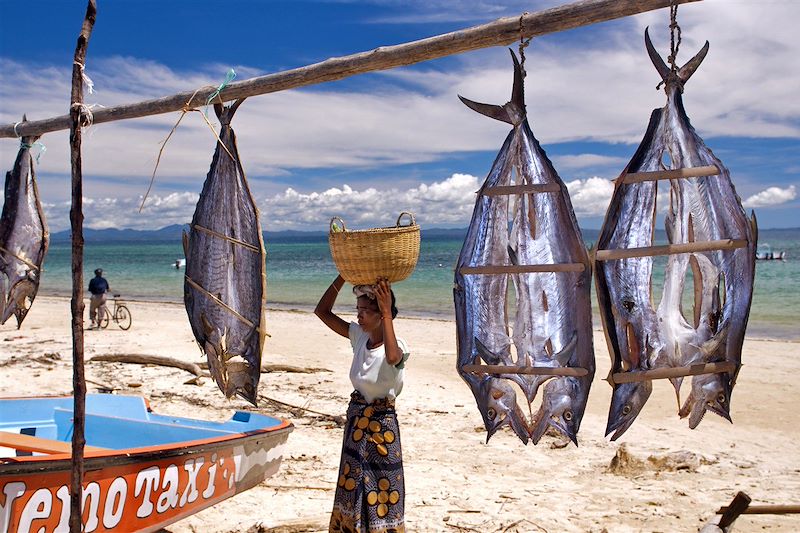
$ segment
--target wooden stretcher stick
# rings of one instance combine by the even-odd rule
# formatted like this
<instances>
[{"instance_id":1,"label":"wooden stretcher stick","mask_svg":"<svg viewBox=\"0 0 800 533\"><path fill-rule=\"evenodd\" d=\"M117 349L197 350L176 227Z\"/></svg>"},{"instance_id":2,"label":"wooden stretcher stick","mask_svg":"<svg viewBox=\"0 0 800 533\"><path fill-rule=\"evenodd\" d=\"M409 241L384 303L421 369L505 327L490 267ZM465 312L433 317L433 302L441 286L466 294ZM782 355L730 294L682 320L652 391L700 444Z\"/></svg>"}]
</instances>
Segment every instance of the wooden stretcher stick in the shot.
<instances>
[{"instance_id":1,"label":"wooden stretcher stick","mask_svg":"<svg viewBox=\"0 0 800 533\"><path fill-rule=\"evenodd\" d=\"M599 250L595 251L595 261L603 261L642 257L647 257L678 254L684 253L703 252L742 248L747 246L747 241L743 239L722 239L724 240L706 241L699 241L693 242L646 247Z\"/></svg>"},{"instance_id":2,"label":"wooden stretcher stick","mask_svg":"<svg viewBox=\"0 0 800 533\"><path fill-rule=\"evenodd\" d=\"M570 367L541 367L521 366L487 365L474 364L472 365L465 365L461 367L463 371L468 372L491 374L521 374L536 375L581 377L588 375L588 370L584 368Z\"/></svg>"},{"instance_id":3,"label":"wooden stretcher stick","mask_svg":"<svg viewBox=\"0 0 800 533\"><path fill-rule=\"evenodd\" d=\"M488 196L508 195L532 193L551 193L560 192L561 190L560 186L556 184L528 184L526 185L498 186L488 188L483 191L483 195Z\"/></svg>"},{"instance_id":4,"label":"wooden stretcher stick","mask_svg":"<svg viewBox=\"0 0 800 533\"><path fill-rule=\"evenodd\" d=\"M14 433L5 431L0 431L0 445L10 448L22 451L43 453L50 454L70 454L72 450L71 442L48 439L30 435ZM102 451L104 448L90 446L87 445L83 447L85 451Z\"/></svg>"},{"instance_id":5,"label":"wooden stretcher stick","mask_svg":"<svg viewBox=\"0 0 800 533\"><path fill-rule=\"evenodd\" d=\"M732 372L736 369L736 363L728 361L714 363L698 364L682 367L658 368L650 370L612 373L610 381L617 384L634 382L647 381L655 379L662 379L691 376L705 374Z\"/></svg>"},{"instance_id":6,"label":"wooden stretcher stick","mask_svg":"<svg viewBox=\"0 0 800 533\"><path fill-rule=\"evenodd\" d=\"M460 273L464 275L485 274L507 274L530 273L557 272L583 272L586 266L582 263L563 263L559 264L523 265L493 265L470 267L460 267Z\"/></svg>"},{"instance_id":7,"label":"wooden stretcher stick","mask_svg":"<svg viewBox=\"0 0 800 533\"><path fill-rule=\"evenodd\" d=\"M800 505L754 505L748 507L742 514L800 514ZM728 507L721 507L715 514L723 514L730 508Z\"/></svg>"},{"instance_id":8,"label":"wooden stretcher stick","mask_svg":"<svg viewBox=\"0 0 800 533\"><path fill-rule=\"evenodd\" d=\"M746 511L752 499L747 494L742 491L739 491L730 504L722 514L717 525L721 529L730 527L741 514Z\"/></svg>"},{"instance_id":9,"label":"wooden stretcher stick","mask_svg":"<svg viewBox=\"0 0 800 533\"><path fill-rule=\"evenodd\" d=\"M254 323L243 316L220 299L206 290L196 282L187 276L185 276L185 279L192 287L215 303L229 312L236 318L252 329L257 329Z\"/></svg>"},{"instance_id":10,"label":"wooden stretcher stick","mask_svg":"<svg viewBox=\"0 0 800 533\"><path fill-rule=\"evenodd\" d=\"M233 243L241 246L257 253L261 253L261 250L257 247L251 244L238 239L234 238L204 227L197 224L193 224L192 228L216 237Z\"/></svg>"},{"instance_id":11,"label":"wooden stretcher stick","mask_svg":"<svg viewBox=\"0 0 800 533\"><path fill-rule=\"evenodd\" d=\"M715 165L709 165L711 166L693 167L669 170L665 170L631 173L620 176L622 183L627 184L670 179L677 179L720 175L720 171Z\"/></svg>"}]
</instances>

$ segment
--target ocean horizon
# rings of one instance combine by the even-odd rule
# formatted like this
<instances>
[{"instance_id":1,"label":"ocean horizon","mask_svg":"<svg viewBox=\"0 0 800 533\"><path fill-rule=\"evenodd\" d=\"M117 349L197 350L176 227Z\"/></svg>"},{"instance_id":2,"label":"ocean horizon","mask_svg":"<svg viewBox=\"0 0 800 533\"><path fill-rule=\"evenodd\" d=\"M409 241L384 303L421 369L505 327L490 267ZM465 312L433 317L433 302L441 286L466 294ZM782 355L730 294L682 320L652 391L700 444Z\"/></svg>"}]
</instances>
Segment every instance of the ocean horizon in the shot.
<instances>
[{"instance_id":1,"label":"ocean horizon","mask_svg":"<svg viewBox=\"0 0 800 533\"><path fill-rule=\"evenodd\" d=\"M184 258L180 235L184 226L176 225L153 231L121 230L85 230L84 285L88 284L95 268L102 268L113 292L128 300L183 302L183 268L175 268L175 261ZM264 232L267 257L267 308L311 310L337 273L330 255L326 232ZM797 324L800 308L800 228L759 230L759 243L787 253L786 261L757 261L753 300L747 335L753 338L772 338L780 340L800 340ZM406 280L393 284L401 316L454 320L454 310L452 292L455 265L467 228L422 230L420 256L415 272ZM71 247L68 231L53 234L44 265L40 295L71 296ZM656 303L660 297L666 258L660 257L654 261L653 298ZM354 300L345 298L344 290L335 308L338 313L348 314L354 306ZM587 248L595 242L600 230L582 229ZM592 290L594 327L601 327L593 286ZM685 309L691 312L691 282L684 292ZM663 233L655 235L658 244L667 242Z\"/></svg>"}]
</instances>

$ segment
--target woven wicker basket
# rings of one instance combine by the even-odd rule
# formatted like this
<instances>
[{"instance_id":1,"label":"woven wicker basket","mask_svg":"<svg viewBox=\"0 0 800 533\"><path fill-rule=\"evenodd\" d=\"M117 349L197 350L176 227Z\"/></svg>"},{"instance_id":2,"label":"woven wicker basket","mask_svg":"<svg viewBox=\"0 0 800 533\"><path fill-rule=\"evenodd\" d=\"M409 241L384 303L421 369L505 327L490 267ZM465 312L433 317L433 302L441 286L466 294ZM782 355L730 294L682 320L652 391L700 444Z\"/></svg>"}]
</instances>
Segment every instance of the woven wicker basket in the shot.
<instances>
[{"instance_id":1,"label":"woven wicker basket","mask_svg":"<svg viewBox=\"0 0 800 533\"><path fill-rule=\"evenodd\" d=\"M395 227L379 228L363 230L347 230L342 219L338 217L333 217L330 224L329 243L333 261L343 278L354 285L365 284L375 284L378 278L385 277L390 283L406 279L413 272L419 256L420 228L415 222L414 215L408 212L401 212ZM410 224L401 226L400 222L405 214L410 218ZM341 228L336 227L335 220L341 221Z\"/></svg>"}]
</instances>

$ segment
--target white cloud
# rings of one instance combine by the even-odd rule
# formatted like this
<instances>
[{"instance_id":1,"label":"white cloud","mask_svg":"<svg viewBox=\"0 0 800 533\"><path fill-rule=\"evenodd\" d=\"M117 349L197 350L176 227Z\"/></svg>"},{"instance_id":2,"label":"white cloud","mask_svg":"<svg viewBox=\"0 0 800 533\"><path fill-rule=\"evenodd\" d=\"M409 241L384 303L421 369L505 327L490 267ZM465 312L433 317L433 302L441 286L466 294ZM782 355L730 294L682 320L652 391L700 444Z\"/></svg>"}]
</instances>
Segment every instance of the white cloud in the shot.
<instances>
[{"instance_id":1,"label":"white cloud","mask_svg":"<svg viewBox=\"0 0 800 533\"><path fill-rule=\"evenodd\" d=\"M793 200L797 197L796 188L793 184L786 188L770 187L758 193L747 198L743 203L744 208L750 208L769 207L779 205Z\"/></svg>"},{"instance_id":2,"label":"white cloud","mask_svg":"<svg viewBox=\"0 0 800 533\"><path fill-rule=\"evenodd\" d=\"M566 183L570 196L574 211L578 217L583 216L591 217L604 215L610 202L614 188L613 182L607 179L597 177L593 177L585 180L575 180Z\"/></svg>"},{"instance_id":3,"label":"white cloud","mask_svg":"<svg viewBox=\"0 0 800 533\"><path fill-rule=\"evenodd\" d=\"M561 172L572 170L576 170L600 166L618 169L624 168L627 162L626 158L608 156L597 154L576 154L578 155L556 156L552 158L555 166Z\"/></svg>"}]
</instances>

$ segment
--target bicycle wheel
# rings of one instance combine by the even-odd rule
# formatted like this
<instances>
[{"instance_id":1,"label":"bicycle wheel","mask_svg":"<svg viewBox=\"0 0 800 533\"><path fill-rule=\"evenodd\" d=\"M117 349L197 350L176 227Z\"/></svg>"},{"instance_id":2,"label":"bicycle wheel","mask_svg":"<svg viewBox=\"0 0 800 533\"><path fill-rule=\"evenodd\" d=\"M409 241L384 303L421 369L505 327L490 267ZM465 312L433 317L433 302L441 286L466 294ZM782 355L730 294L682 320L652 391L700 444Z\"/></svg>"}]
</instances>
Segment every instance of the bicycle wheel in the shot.
<instances>
[{"instance_id":1,"label":"bicycle wheel","mask_svg":"<svg viewBox=\"0 0 800 533\"><path fill-rule=\"evenodd\" d=\"M122 330L127 330L131 327L132 323L132 317L130 312L125 305L118 305L117 308L114 319Z\"/></svg>"},{"instance_id":2,"label":"bicycle wheel","mask_svg":"<svg viewBox=\"0 0 800 533\"><path fill-rule=\"evenodd\" d=\"M100 329L104 329L108 327L110 320L110 312L104 305L103 312L103 318L98 321L98 325ZM98 316L99 318L100 309L98 309Z\"/></svg>"}]
</instances>

